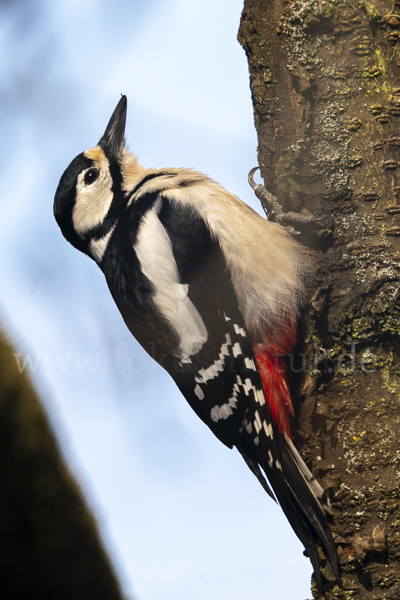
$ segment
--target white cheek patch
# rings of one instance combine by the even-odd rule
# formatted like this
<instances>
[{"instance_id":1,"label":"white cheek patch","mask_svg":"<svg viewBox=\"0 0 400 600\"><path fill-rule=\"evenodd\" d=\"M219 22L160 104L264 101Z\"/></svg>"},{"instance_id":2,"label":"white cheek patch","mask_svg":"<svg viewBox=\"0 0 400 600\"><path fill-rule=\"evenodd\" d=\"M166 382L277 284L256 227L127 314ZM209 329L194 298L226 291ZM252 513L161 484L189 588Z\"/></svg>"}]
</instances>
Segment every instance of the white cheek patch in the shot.
<instances>
[{"instance_id":1,"label":"white cheek patch","mask_svg":"<svg viewBox=\"0 0 400 600\"><path fill-rule=\"evenodd\" d=\"M115 228L116 222L107 234L98 240L92 240L90 243L90 251L93 258L98 264L101 262L106 249L112 234Z\"/></svg>"},{"instance_id":2,"label":"white cheek patch","mask_svg":"<svg viewBox=\"0 0 400 600\"><path fill-rule=\"evenodd\" d=\"M113 200L112 183L111 175L108 170L101 169L99 178L93 183L89 185L85 185L84 178L86 171L82 172L78 177L76 195L76 201L72 215L74 229L79 235L83 235L89 231L95 228L103 222L108 213Z\"/></svg>"},{"instance_id":3,"label":"white cheek patch","mask_svg":"<svg viewBox=\"0 0 400 600\"><path fill-rule=\"evenodd\" d=\"M158 213L161 207L161 203L159 199L153 207L145 216L139 229L135 249L143 272L152 283L155 289L154 300L161 313L174 328L180 340L181 358L183 362L199 351L206 341L208 336L205 325L200 315L188 296L188 286L180 283L176 262L174 258L170 239L165 229L158 218Z\"/></svg>"}]
</instances>

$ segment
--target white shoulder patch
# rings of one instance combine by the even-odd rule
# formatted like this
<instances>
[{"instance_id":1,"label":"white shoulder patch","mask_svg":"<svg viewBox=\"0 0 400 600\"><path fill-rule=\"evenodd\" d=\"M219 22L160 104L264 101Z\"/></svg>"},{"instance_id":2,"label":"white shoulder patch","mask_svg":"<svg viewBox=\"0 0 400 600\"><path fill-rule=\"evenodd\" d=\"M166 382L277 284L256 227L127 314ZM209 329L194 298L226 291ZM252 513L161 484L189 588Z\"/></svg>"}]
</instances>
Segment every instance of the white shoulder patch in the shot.
<instances>
[{"instance_id":1,"label":"white shoulder patch","mask_svg":"<svg viewBox=\"0 0 400 600\"><path fill-rule=\"evenodd\" d=\"M143 272L153 284L155 289L155 295L154 300L159 310L176 331L180 341L181 360L185 360L199 351L206 341L208 336L205 325L200 315L188 296L188 285L180 284L177 265L173 255L170 239L158 216L162 201L158 200L153 207L145 216L140 226L135 249L142 268Z\"/></svg>"}]
</instances>

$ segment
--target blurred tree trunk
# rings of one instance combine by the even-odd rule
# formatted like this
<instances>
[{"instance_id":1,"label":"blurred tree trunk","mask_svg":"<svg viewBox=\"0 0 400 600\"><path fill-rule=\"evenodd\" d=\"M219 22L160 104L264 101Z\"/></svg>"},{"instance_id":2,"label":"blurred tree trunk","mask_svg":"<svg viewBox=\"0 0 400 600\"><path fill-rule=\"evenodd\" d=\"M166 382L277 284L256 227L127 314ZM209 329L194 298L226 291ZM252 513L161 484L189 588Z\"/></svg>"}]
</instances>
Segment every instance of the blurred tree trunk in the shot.
<instances>
[{"instance_id":1,"label":"blurred tree trunk","mask_svg":"<svg viewBox=\"0 0 400 600\"><path fill-rule=\"evenodd\" d=\"M255 120L259 140L258 157L266 187L277 196L285 209L322 215L330 212L333 216L318 226L303 228L298 239L309 246L316 269L310 285L310 304L303 319L302 351L307 358L305 370L293 377L297 407L296 443L305 459L331 497L334 513L332 524L343 572L343 590L335 589L330 567L326 566L327 598L400 599L400 450L399 443L400 397L400 241L400 183L399 178L400 124L400 2L346 0L245 0L238 37L248 56Z\"/></svg>"},{"instance_id":2,"label":"blurred tree trunk","mask_svg":"<svg viewBox=\"0 0 400 600\"><path fill-rule=\"evenodd\" d=\"M62 461L56 443L38 399L25 375L18 370L13 350L0 333L0 599L5 600L123 600L111 566L99 539L96 525L75 482Z\"/></svg>"}]
</instances>

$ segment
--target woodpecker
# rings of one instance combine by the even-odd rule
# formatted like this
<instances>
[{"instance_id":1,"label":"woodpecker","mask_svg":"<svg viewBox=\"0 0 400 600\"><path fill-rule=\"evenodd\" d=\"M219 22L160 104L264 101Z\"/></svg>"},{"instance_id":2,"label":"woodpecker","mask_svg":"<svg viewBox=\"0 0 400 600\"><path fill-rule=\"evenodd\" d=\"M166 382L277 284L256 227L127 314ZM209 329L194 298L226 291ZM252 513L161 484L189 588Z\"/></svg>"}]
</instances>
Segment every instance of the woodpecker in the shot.
<instances>
[{"instance_id":1,"label":"woodpecker","mask_svg":"<svg viewBox=\"0 0 400 600\"><path fill-rule=\"evenodd\" d=\"M291 351L296 341L296 324L299 308L305 297L304 279L306 261L303 249L280 224L265 220L240 200L203 174L184 168L151 169L142 167L125 144L127 98L122 96L97 146L77 155L62 175L55 195L54 214L63 235L73 246L93 259L104 273L111 294L129 330L141 345L171 376L191 407L222 443L231 448L236 447L267 493L278 501L311 560L319 590L323 590L318 545L323 547L339 584L340 572L336 550L326 515L331 510L328 498L301 458L292 441L289 422L293 412L284 357Z\"/></svg>"}]
</instances>

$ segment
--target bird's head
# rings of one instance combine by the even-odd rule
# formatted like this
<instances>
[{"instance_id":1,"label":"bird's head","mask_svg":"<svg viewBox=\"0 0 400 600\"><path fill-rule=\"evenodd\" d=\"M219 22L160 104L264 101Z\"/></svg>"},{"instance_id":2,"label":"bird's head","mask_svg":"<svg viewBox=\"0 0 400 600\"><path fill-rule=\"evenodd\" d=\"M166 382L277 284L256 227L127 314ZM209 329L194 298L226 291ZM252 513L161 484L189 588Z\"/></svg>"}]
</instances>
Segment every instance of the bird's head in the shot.
<instances>
[{"instance_id":1,"label":"bird's head","mask_svg":"<svg viewBox=\"0 0 400 600\"><path fill-rule=\"evenodd\" d=\"M101 237L113 224L118 217L117 210L120 210L124 194L124 166L135 160L131 153L126 149L124 136L125 130L127 103L127 98L123 95L113 113L105 131L97 146L82 153L75 157L63 174L58 185L54 201L54 214L64 236L71 244L87 254L90 240Z\"/></svg>"}]
</instances>

